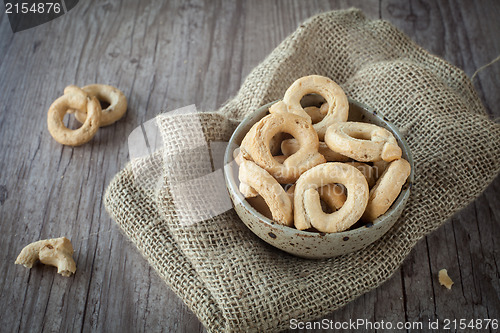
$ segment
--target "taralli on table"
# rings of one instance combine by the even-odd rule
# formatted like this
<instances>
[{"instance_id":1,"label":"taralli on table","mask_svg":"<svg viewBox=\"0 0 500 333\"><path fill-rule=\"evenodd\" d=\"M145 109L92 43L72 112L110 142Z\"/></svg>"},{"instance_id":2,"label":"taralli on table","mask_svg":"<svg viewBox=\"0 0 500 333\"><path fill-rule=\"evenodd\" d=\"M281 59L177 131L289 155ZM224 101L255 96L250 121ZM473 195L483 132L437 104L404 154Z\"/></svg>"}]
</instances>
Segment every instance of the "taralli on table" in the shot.
<instances>
[{"instance_id":1,"label":"taralli on table","mask_svg":"<svg viewBox=\"0 0 500 333\"><path fill-rule=\"evenodd\" d=\"M256 163L249 161L245 161L241 163L239 173L239 179L241 183L247 184L256 191L259 195L263 197L272 214L274 220L279 223L288 226L292 226L293 224L292 204L289 197L281 186L267 171L260 167Z\"/></svg>"},{"instance_id":2,"label":"taralli on table","mask_svg":"<svg viewBox=\"0 0 500 333\"><path fill-rule=\"evenodd\" d=\"M23 248L21 252L16 259L15 264L21 264L28 268L32 268L33 264L38 260L44 264L54 266L58 268L58 273L64 276L68 277L76 271L76 265L72 257L74 251L71 243L65 236L60 238L41 240L30 244Z\"/></svg>"},{"instance_id":3,"label":"taralli on table","mask_svg":"<svg viewBox=\"0 0 500 333\"><path fill-rule=\"evenodd\" d=\"M75 86L71 86L68 93L55 100L50 107L48 112L47 119L48 129L53 138L58 142L65 145L78 146L90 141L99 128L101 117L101 108L99 102L95 97L91 97L81 89ZM74 111L72 110L78 110L87 114L87 118L80 128L73 130L69 129L64 125L63 120L66 113Z\"/></svg>"},{"instance_id":4,"label":"taralli on table","mask_svg":"<svg viewBox=\"0 0 500 333\"><path fill-rule=\"evenodd\" d=\"M125 96L122 91L112 86L103 84L92 84L80 88L91 96L95 96L100 102L105 102L109 104L109 106L102 110L100 126L101 127L107 126L112 124L123 117L127 109L127 101ZM79 110L75 112L75 116L78 121L82 123L86 122L87 114Z\"/></svg>"},{"instance_id":5,"label":"taralli on table","mask_svg":"<svg viewBox=\"0 0 500 333\"><path fill-rule=\"evenodd\" d=\"M267 171L280 183L284 184L291 183L297 180L302 173L314 166L326 162L325 158L318 152L319 143L317 134L312 126L305 118L286 112L277 112L268 115L263 118L252 127L243 140L240 148L244 158L253 160L258 165ZM300 146L298 151L290 156L281 164L271 154L269 145L270 141L276 134L281 132L288 133L297 138L299 142Z\"/></svg>"},{"instance_id":6,"label":"taralli on table","mask_svg":"<svg viewBox=\"0 0 500 333\"><path fill-rule=\"evenodd\" d=\"M345 162L350 160L350 158L338 153L331 150L324 142L320 141L319 144L318 152L325 157L327 162ZM289 156L293 154L299 150L300 146L296 139L286 139L281 142L281 150L284 155Z\"/></svg>"},{"instance_id":7,"label":"taralli on table","mask_svg":"<svg viewBox=\"0 0 500 333\"><path fill-rule=\"evenodd\" d=\"M373 221L380 216L385 213L396 199L401 191L402 186L404 185L411 171L411 165L404 159L400 159L390 163L386 170L378 180L375 185L370 191L369 199L364 213L362 219L366 221Z\"/></svg>"},{"instance_id":8,"label":"taralli on table","mask_svg":"<svg viewBox=\"0 0 500 333\"><path fill-rule=\"evenodd\" d=\"M373 124L357 122L345 122L343 123L333 123L327 130L325 136L325 142L331 150L352 158L357 161L364 162L369 162L382 160L389 162L401 158L402 152L393 134L384 128L377 126Z\"/></svg>"},{"instance_id":9,"label":"taralli on table","mask_svg":"<svg viewBox=\"0 0 500 333\"><path fill-rule=\"evenodd\" d=\"M328 127L332 124L338 122L343 122L347 121L348 115L349 105L347 97L341 87L329 78L317 75L310 75L298 79L288 88L284 95L283 102L286 105L287 111L298 115L304 117L310 121L312 121L310 117L301 105L301 100L305 95L315 93L322 96L327 101L328 110L322 120L313 125L318 134L319 139L323 140L325 134Z\"/></svg>"},{"instance_id":10,"label":"taralli on table","mask_svg":"<svg viewBox=\"0 0 500 333\"><path fill-rule=\"evenodd\" d=\"M321 232L338 232L346 230L356 222L360 218L364 211L368 201L369 191L368 185L365 178L361 172L353 166L344 163L334 162L330 162L316 166L302 174L296 183L296 187L294 193L294 224L297 229L301 230L305 230L313 227ZM345 202L340 209L330 214L324 213L321 206L320 197L317 188L334 183L345 185L348 194Z\"/></svg>"}]
</instances>

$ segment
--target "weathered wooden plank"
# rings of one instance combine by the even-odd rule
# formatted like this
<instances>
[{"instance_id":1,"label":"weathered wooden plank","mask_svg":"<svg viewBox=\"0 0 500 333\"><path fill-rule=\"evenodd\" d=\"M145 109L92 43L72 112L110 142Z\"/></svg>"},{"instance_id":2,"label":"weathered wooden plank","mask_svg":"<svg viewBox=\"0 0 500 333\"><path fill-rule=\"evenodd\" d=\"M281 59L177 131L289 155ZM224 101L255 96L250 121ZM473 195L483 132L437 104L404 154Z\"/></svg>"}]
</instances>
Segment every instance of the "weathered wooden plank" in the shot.
<instances>
[{"instance_id":1,"label":"weathered wooden plank","mask_svg":"<svg viewBox=\"0 0 500 333\"><path fill-rule=\"evenodd\" d=\"M8 124L3 123L2 134L8 138L20 132L33 133L34 137L43 136L44 143L38 143L33 150L40 153L27 161L31 165L23 165L22 154L15 163L8 155L4 161L10 165L20 165L23 169L19 172L11 167L12 177L2 172L2 179L14 180L5 187L21 197L37 198L36 192L50 186L49 196L44 203L31 199L27 206L32 202L48 211L56 211L52 216L35 206L31 211L41 216L31 216L27 226L38 227L30 234L24 232L13 237L13 232L3 233L15 241L24 244L34 239L46 237L54 230L72 236L76 251L76 258L79 269L74 281L55 276L52 268L38 267L47 273L36 281L31 280L27 291L25 282L15 287L27 295L26 302L16 302L19 306L1 318L13 321L12 328L18 327L22 330L35 330L41 327L48 331L59 331L61 326L69 328L65 331L81 330L87 327L104 327L108 325L114 328L138 327L143 325L143 318L151 319L144 307L130 300L144 299L138 291L145 292L147 288L139 287L131 288L128 282L144 281L144 272L149 270L148 266L122 236L106 215L102 206L100 196L105 186L126 160L127 152L125 143L127 135L138 123L129 123L128 127L115 127L113 133L108 129L103 129L92 143L99 151L99 155L89 146L74 149L62 148L48 137L45 128L45 118L46 108L68 82L82 84L103 80L116 85L125 90L126 86L116 82L112 73L100 78L99 71L106 73L106 67L96 70L97 59L89 59L92 55L82 57L86 62L77 62L79 53L72 54L73 58L57 57L57 52L53 55L65 71L59 80L53 80L50 86L30 83L29 90L32 96L49 96L38 116L29 114L32 107L23 107L21 111L26 119L31 118L31 122L20 126L42 126L37 131L16 127L19 123ZM162 309L168 309L168 300L173 300L174 305L183 310L182 302L154 275L156 283L154 290L162 289L160 293L166 296L154 304L158 312L156 319L164 318ZM20 272L30 278L30 272L11 265L21 246L9 246L8 260L3 261L13 274L4 278L8 281ZM24 188L26 193L21 193L16 187L16 173L30 174L31 178ZM28 136L25 141L21 141L9 152L15 156L21 151L29 152L25 145L33 139ZM35 60L27 70L37 77L47 77L48 73L35 73L45 69L37 67ZM18 48L23 48L30 36L25 33L18 42ZM94 46L88 44L74 45L75 49L84 51ZM158 326L168 328L170 323L157 320ZM106 285L112 285L111 293L101 292ZM52 48L49 44L48 51L37 62L41 64ZM72 229L63 225L83 227L81 232ZM64 206L59 203L60 197L69 198ZM136 106L132 98L131 109L141 109L145 106ZM8 97L21 100L22 92ZM44 170L54 170L52 177L46 176ZM123 274L129 275L130 280L120 281ZM58 179L70 174L69 182ZM13 222L14 218L5 215L2 210L2 216ZM99 224L103 220L107 222L105 230ZM71 35L75 35L80 27L76 27ZM105 234L113 226L114 233ZM120 72L121 62L114 71ZM54 228L47 227L49 222L54 224ZM11 54L14 58L18 52L14 50ZM99 197L93 197L91 193L99 193ZM186 320L187 327L194 321ZM58 288L49 287L66 283ZM41 232L39 227L45 216ZM76 43L86 41L78 38ZM108 315L110 320L101 320ZM10 83L17 83L13 77ZM138 66L130 66L131 71ZM124 244L129 247L123 251ZM140 115L146 119L143 111ZM47 184L56 184L55 188ZM60 151L56 156L53 151ZM133 259L128 258L131 252ZM7 110L11 115L13 110ZM117 152L116 147L122 147ZM79 200L70 200L74 197ZM27 74L23 79L29 78Z\"/></svg>"}]
</instances>

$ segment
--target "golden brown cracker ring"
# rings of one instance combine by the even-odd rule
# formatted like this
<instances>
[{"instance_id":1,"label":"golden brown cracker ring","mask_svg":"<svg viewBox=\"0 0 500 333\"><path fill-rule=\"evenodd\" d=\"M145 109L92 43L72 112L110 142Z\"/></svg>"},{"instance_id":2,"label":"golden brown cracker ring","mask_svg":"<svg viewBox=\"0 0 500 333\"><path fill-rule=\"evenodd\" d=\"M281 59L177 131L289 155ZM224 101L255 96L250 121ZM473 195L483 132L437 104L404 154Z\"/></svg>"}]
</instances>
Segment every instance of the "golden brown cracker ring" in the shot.
<instances>
[{"instance_id":1,"label":"golden brown cracker ring","mask_svg":"<svg viewBox=\"0 0 500 333\"><path fill-rule=\"evenodd\" d=\"M329 106L328 103L323 103L320 107L320 113L323 117L327 115L329 110Z\"/></svg>"},{"instance_id":2,"label":"golden brown cracker ring","mask_svg":"<svg viewBox=\"0 0 500 333\"><path fill-rule=\"evenodd\" d=\"M292 204L289 197L281 186L267 171L260 167L256 163L249 161L243 161L240 166L239 177L240 182L247 184L263 197L271 212L272 212L273 220L281 224L288 226L293 226L293 221Z\"/></svg>"},{"instance_id":3,"label":"golden brown cracker ring","mask_svg":"<svg viewBox=\"0 0 500 333\"><path fill-rule=\"evenodd\" d=\"M323 155L328 162L345 162L350 160L350 158L338 153L331 150L324 142L320 141L319 144L318 152ZM281 146L281 150L283 154L287 156L291 155L297 151L298 151L300 147L298 141L295 139L288 139L282 141Z\"/></svg>"},{"instance_id":4,"label":"golden brown cracker ring","mask_svg":"<svg viewBox=\"0 0 500 333\"><path fill-rule=\"evenodd\" d=\"M311 117L311 120L313 124L319 123L320 121L324 119L329 110L328 103L324 103L319 107L314 106L304 107L304 111Z\"/></svg>"},{"instance_id":5,"label":"golden brown cracker ring","mask_svg":"<svg viewBox=\"0 0 500 333\"><path fill-rule=\"evenodd\" d=\"M318 165L302 174L297 181L294 193L294 223L296 228L300 230L305 230L313 227L321 232L339 232L347 229L355 223L360 218L364 211L368 200L369 192L368 185L365 178L361 172L353 166L344 163L332 162ZM320 196L317 190L320 187L334 183L343 184L347 190L347 199L340 209L330 214L324 213L321 207Z\"/></svg>"},{"instance_id":6,"label":"golden brown cracker ring","mask_svg":"<svg viewBox=\"0 0 500 333\"><path fill-rule=\"evenodd\" d=\"M295 182L302 173L314 166L326 162L325 158L318 152L319 143L317 134L312 126L305 118L286 112L278 112L267 115L258 122L254 124L243 140L240 148L244 158L251 159L258 165L270 173L280 183L285 184ZM282 132L290 134L298 140L300 147L298 151L290 156L281 164L271 154L269 145L271 140L276 134Z\"/></svg>"},{"instance_id":7,"label":"golden brown cracker ring","mask_svg":"<svg viewBox=\"0 0 500 333\"><path fill-rule=\"evenodd\" d=\"M316 75L310 75L298 79L286 90L283 101L286 106L287 111L301 116L311 121L311 117L304 110L300 102L305 95L315 93L320 95L326 100L328 107L328 111L321 121L313 125L318 134L319 139L323 140L325 134L328 127L332 124L338 122L343 122L347 121L349 108L349 103L347 97L341 87L336 83L327 77Z\"/></svg>"},{"instance_id":8,"label":"golden brown cracker ring","mask_svg":"<svg viewBox=\"0 0 500 333\"><path fill-rule=\"evenodd\" d=\"M112 86L103 84L92 84L80 88L91 96L95 96L99 101L109 103L108 107L102 110L101 121L100 127L111 125L118 120L123 117L127 109L127 101L125 96L122 91ZM74 113L77 120L83 123L86 118L86 113L79 111Z\"/></svg>"},{"instance_id":9,"label":"golden brown cracker ring","mask_svg":"<svg viewBox=\"0 0 500 333\"><path fill-rule=\"evenodd\" d=\"M308 114L311 119L312 123L315 124L319 122L325 117L326 113L323 113L323 111L328 111L328 104L324 102L321 108L314 106L304 107L304 111Z\"/></svg>"},{"instance_id":10,"label":"golden brown cracker ring","mask_svg":"<svg viewBox=\"0 0 500 333\"><path fill-rule=\"evenodd\" d=\"M72 84L65 87L63 93L65 95L77 94L82 95L89 95L80 87Z\"/></svg>"},{"instance_id":11,"label":"golden brown cracker ring","mask_svg":"<svg viewBox=\"0 0 500 333\"><path fill-rule=\"evenodd\" d=\"M352 158L357 161L364 162L377 161L382 159L389 162L401 158L402 151L392 133L384 128L377 126L373 124L357 122L345 122L343 123L333 123L327 130L325 136L325 142L331 150Z\"/></svg>"},{"instance_id":12,"label":"golden brown cracker ring","mask_svg":"<svg viewBox=\"0 0 500 333\"><path fill-rule=\"evenodd\" d=\"M49 109L47 117L48 130L53 138L58 142L65 145L78 146L88 142L96 133L100 126L101 108L99 102L95 97L91 97L76 86L71 86L71 92L60 97L53 102ZM72 110L76 110L87 113L88 117L80 128L73 130L69 129L64 125L63 120L66 113Z\"/></svg>"},{"instance_id":13,"label":"golden brown cracker ring","mask_svg":"<svg viewBox=\"0 0 500 333\"><path fill-rule=\"evenodd\" d=\"M278 101L272 105L270 106L269 111L270 114L279 113L288 113L287 108L284 102L280 100L281 101Z\"/></svg>"},{"instance_id":14,"label":"golden brown cracker ring","mask_svg":"<svg viewBox=\"0 0 500 333\"><path fill-rule=\"evenodd\" d=\"M345 202L347 198L345 189L343 186L336 184L328 184L317 189L319 191L320 197L333 212L341 208ZM293 205L294 199L294 191L297 184L292 184L286 191L290 198Z\"/></svg>"},{"instance_id":15,"label":"golden brown cracker ring","mask_svg":"<svg viewBox=\"0 0 500 333\"><path fill-rule=\"evenodd\" d=\"M391 162L383 174L378 180L374 187L370 191L369 200L362 218L365 221L373 221L387 211L400 193L402 188L411 172L411 166L404 158Z\"/></svg>"}]
</instances>

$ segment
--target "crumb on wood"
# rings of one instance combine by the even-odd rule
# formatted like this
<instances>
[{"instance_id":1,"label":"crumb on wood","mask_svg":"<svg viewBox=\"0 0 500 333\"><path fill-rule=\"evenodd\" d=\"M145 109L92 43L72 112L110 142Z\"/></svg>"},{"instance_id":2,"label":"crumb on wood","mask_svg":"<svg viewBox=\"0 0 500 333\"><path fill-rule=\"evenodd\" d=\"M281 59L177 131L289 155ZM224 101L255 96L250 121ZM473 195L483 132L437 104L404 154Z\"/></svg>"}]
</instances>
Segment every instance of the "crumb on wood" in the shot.
<instances>
[{"instance_id":1,"label":"crumb on wood","mask_svg":"<svg viewBox=\"0 0 500 333\"><path fill-rule=\"evenodd\" d=\"M450 277L449 277L446 269L441 269L438 274L439 282L440 284L444 286L448 289L452 289L451 288L454 283Z\"/></svg>"}]
</instances>

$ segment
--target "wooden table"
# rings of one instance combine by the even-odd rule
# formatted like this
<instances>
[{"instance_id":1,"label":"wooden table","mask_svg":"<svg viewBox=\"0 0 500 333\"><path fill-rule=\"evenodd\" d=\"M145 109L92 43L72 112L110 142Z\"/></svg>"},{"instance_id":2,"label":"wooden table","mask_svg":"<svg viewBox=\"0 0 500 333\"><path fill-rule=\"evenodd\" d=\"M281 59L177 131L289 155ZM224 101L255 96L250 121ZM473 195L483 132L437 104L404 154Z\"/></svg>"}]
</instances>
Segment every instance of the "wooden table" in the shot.
<instances>
[{"instance_id":1,"label":"wooden table","mask_svg":"<svg viewBox=\"0 0 500 333\"><path fill-rule=\"evenodd\" d=\"M128 161L127 137L132 130L161 112L194 103L202 110L215 110L237 92L246 75L305 19L319 12L356 6L362 8L369 18L389 20L425 48L464 70L468 75L500 54L500 3L496 1L400 1L392 0L354 1L342 0L322 1L174 2L124 0L120 2L82 0L74 9L56 20L29 30L13 34L5 14L0 14L0 272L0 331L59 332L93 331L108 332L135 331L195 332L204 330L196 318L150 267L106 213L102 201L103 192L112 178ZM476 201L418 244L400 269L385 284L326 317L336 321L354 320L427 322L431 320L493 318L500 319L500 248L500 181L498 177ZM125 118L112 126L102 129L90 143L78 148L63 146L54 141L47 132L46 115L49 106L68 84L84 85L96 82L105 82L118 87L128 96L129 108ZM78 271L71 279L58 275L53 267L36 265L31 271L13 263L21 248L32 241L65 235L73 241ZM477 74L474 84L490 115L500 117L500 62ZM455 283L450 292L438 284L436 272L446 267ZM68 126L76 126L76 121L71 119Z\"/></svg>"}]
</instances>

